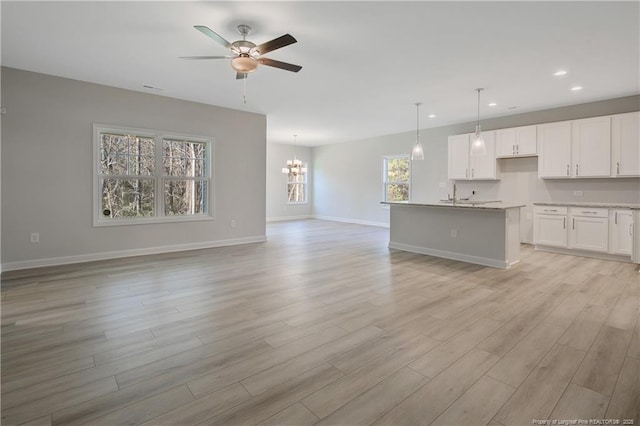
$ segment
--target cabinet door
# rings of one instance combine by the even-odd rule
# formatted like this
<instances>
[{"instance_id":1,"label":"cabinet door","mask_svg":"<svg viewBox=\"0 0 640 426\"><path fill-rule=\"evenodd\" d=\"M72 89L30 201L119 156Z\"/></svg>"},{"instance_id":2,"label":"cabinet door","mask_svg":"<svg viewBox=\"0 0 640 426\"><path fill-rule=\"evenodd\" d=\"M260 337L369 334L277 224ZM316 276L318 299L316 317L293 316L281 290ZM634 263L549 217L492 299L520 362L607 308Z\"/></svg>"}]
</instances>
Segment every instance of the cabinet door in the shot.
<instances>
[{"instance_id":1,"label":"cabinet door","mask_svg":"<svg viewBox=\"0 0 640 426\"><path fill-rule=\"evenodd\" d=\"M470 152L470 164L471 168L470 175L471 179L497 179L495 148L495 132L491 131L487 132L481 132L484 139L486 148L486 155L474 155Z\"/></svg>"},{"instance_id":2,"label":"cabinet door","mask_svg":"<svg viewBox=\"0 0 640 426\"><path fill-rule=\"evenodd\" d=\"M517 132L516 153L517 156L533 156L537 155L537 126L526 126L517 128Z\"/></svg>"},{"instance_id":3,"label":"cabinet door","mask_svg":"<svg viewBox=\"0 0 640 426\"><path fill-rule=\"evenodd\" d=\"M603 252L607 252L608 248L608 218L596 217L585 217L575 216L570 218L571 223L569 235L569 248L592 251Z\"/></svg>"},{"instance_id":4,"label":"cabinet door","mask_svg":"<svg viewBox=\"0 0 640 426\"><path fill-rule=\"evenodd\" d=\"M457 135L449 136L448 141L448 180L462 180L470 178L469 153L469 134L464 135Z\"/></svg>"},{"instance_id":5,"label":"cabinet door","mask_svg":"<svg viewBox=\"0 0 640 426\"><path fill-rule=\"evenodd\" d=\"M613 153L612 162L612 175L617 176L640 176L640 112L631 113L612 116L612 149Z\"/></svg>"},{"instance_id":6,"label":"cabinet door","mask_svg":"<svg viewBox=\"0 0 640 426\"><path fill-rule=\"evenodd\" d=\"M516 136L517 132L517 128L511 128L507 129L500 129L495 132L496 150L496 157L510 157L515 156L516 152L517 138Z\"/></svg>"},{"instance_id":7,"label":"cabinet door","mask_svg":"<svg viewBox=\"0 0 640 426\"><path fill-rule=\"evenodd\" d=\"M540 178L569 178L571 175L571 122L560 122L540 125L537 130L538 134L538 147L539 151L538 164L538 174Z\"/></svg>"},{"instance_id":8,"label":"cabinet door","mask_svg":"<svg viewBox=\"0 0 640 426\"><path fill-rule=\"evenodd\" d=\"M609 252L613 254L627 255L630 256L632 252L633 232L633 223L632 212L629 210L613 210L610 212L609 225Z\"/></svg>"},{"instance_id":9,"label":"cabinet door","mask_svg":"<svg viewBox=\"0 0 640 426\"><path fill-rule=\"evenodd\" d=\"M572 141L573 176L578 177L589 177L610 176L611 172L611 120L609 116L574 121L572 131L573 143Z\"/></svg>"},{"instance_id":10,"label":"cabinet door","mask_svg":"<svg viewBox=\"0 0 640 426\"><path fill-rule=\"evenodd\" d=\"M538 245L554 246L559 247L567 247L567 232L566 228L567 222L567 216L563 215L558 215L536 214L534 220L534 243Z\"/></svg>"}]
</instances>

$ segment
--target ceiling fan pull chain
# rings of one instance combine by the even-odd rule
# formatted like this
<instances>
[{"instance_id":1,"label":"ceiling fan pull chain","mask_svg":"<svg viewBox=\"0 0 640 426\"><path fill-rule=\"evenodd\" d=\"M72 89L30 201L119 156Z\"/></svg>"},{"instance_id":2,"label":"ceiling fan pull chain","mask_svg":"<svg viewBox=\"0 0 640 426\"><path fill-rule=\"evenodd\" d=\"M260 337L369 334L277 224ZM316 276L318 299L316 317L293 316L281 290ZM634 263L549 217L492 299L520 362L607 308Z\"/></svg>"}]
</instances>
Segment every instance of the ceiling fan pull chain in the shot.
<instances>
[{"instance_id":1,"label":"ceiling fan pull chain","mask_svg":"<svg viewBox=\"0 0 640 426\"><path fill-rule=\"evenodd\" d=\"M246 104L246 84L247 80L246 76L243 80L243 103Z\"/></svg>"}]
</instances>

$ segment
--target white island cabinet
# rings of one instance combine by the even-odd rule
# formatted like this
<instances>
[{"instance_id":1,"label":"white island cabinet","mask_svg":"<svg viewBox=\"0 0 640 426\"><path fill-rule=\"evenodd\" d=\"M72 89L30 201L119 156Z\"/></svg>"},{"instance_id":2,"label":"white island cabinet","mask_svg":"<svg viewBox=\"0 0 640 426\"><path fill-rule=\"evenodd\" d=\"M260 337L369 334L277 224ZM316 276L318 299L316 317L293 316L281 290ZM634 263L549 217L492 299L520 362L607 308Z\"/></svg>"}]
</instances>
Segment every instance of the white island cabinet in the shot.
<instances>
[{"instance_id":1,"label":"white island cabinet","mask_svg":"<svg viewBox=\"0 0 640 426\"><path fill-rule=\"evenodd\" d=\"M470 204L455 204L437 203L429 204L385 203L390 205L390 237L389 248L412 252L505 269L510 267L519 261L520 251L520 209L524 205L495 202L474 205Z\"/></svg>"}]
</instances>

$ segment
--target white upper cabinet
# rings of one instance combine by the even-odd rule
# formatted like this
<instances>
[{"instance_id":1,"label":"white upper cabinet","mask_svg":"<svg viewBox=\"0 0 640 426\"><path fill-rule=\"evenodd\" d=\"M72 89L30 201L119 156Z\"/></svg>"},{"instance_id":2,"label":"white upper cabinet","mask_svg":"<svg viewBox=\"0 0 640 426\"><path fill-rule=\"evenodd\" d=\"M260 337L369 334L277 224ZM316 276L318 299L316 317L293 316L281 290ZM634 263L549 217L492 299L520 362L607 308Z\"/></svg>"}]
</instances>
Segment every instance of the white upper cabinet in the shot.
<instances>
[{"instance_id":1,"label":"white upper cabinet","mask_svg":"<svg viewBox=\"0 0 640 426\"><path fill-rule=\"evenodd\" d=\"M448 180L495 180L498 178L495 152L495 132L490 131L486 132L481 132L485 141L486 151L486 155L473 155L471 151L471 141L473 134L454 135L448 137Z\"/></svg>"},{"instance_id":2,"label":"white upper cabinet","mask_svg":"<svg viewBox=\"0 0 640 426\"><path fill-rule=\"evenodd\" d=\"M537 126L526 126L522 127L495 130L496 146L496 157L501 158L535 156L537 155Z\"/></svg>"},{"instance_id":3,"label":"white upper cabinet","mask_svg":"<svg viewBox=\"0 0 640 426\"><path fill-rule=\"evenodd\" d=\"M612 116L612 153L611 176L640 176L640 112L631 112L633 113L621 114Z\"/></svg>"},{"instance_id":4,"label":"white upper cabinet","mask_svg":"<svg viewBox=\"0 0 640 426\"><path fill-rule=\"evenodd\" d=\"M538 176L541 178L569 178L572 176L571 169L571 121L563 122L551 123L539 125L537 129L539 158L538 156Z\"/></svg>"},{"instance_id":5,"label":"white upper cabinet","mask_svg":"<svg viewBox=\"0 0 640 426\"><path fill-rule=\"evenodd\" d=\"M497 179L497 170L495 148L495 131L481 132L485 143L486 151L486 155L475 155L470 151L471 179L475 179L492 180Z\"/></svg>"},{"instance_id":6,"label":"white upper cabinet","mask_svg":"<svg viewBox=\"0 0 640 426\"><path fill-rule=\"evenodd\" d=\"M577 177L608 177L611 173L611 118L607 116L572 121L572 176Z\"/></svg>"},{"instance_id":7,"label":"white upper cabinet","mask_svg":"<svg viewBox=\"0 0 640 426\"><path fill-rule=\"evenodd\" d=\"M462 135L457 135L449 136L448 141L448 180L459 180L468 179L470 175L469 148L470 134L464 134Z\"/></svg>"}]
</instances>

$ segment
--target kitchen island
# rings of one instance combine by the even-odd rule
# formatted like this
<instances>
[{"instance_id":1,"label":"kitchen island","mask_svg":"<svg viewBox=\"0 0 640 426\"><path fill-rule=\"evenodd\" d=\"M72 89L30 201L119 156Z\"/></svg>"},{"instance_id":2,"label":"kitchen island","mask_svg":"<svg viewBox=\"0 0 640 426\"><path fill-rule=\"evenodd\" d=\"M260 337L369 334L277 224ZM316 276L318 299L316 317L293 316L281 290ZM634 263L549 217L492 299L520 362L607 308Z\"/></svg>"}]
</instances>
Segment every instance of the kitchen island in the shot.
<instances>
[{"instance_id":1,"label":"kitchen island","mask_svg":"<svg viewBox=\"0 0 640 426\"><path fill-rule=\"evenodd\" d=\"M389 248L412 252L499 268L507 269L519 261L520 251L520 209L524 204L496 202L442 202L425 204L409 203L382 203L390 206L390 235Z\"/></svg>"}]
</instances>

